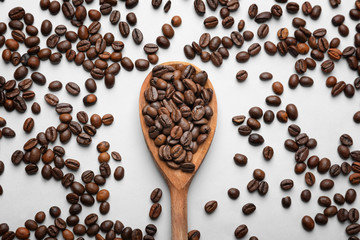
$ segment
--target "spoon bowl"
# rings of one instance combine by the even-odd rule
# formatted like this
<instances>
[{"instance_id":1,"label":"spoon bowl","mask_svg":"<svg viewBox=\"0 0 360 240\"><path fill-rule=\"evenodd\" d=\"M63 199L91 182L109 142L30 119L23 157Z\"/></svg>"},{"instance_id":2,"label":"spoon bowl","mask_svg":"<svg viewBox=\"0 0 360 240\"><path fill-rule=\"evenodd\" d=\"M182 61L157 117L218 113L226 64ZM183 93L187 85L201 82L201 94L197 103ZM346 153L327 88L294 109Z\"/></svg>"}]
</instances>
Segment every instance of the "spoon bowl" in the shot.
<instances>
[{"instance_id":1,"label":"spoon bowl","mask_svg":"<svg viewBox=\"0 0 360 240\"><path fill-rule=\"evenodd\" d=\"M193 154L192 162L195 166L194 172L190 173L183 172L180 170L176 170L169 168L165 161L161 160L158 153L158 147L155 145L154 140L149 137L148 131L148 127L145 122L144 118L142 114L142 109L148 104L144 95L145 90L150 86L150 81L152 78L152 72L150 72L143 83L140 93L139 102L139 107L140 121L145 141L155 163L165 180L169 188L171 197L172 233L172 240L187 240L187 195L190 184L192 180L204 159L213 139L216 127L217 119L217 103L215 91L209 79L206 81L205 88L211 88L213 91L212 98L209 104L213 111L213 115L207 124L210 126L211 130L207 138L199 147L196 153ZM199 68L192 64L184 62L179 62L176 61L163 63L160 65L169 65L175 67L180 64L187 66L188 65L192 65L195 69L197 73L201 71Z\"/></svg>"}]
</instances>

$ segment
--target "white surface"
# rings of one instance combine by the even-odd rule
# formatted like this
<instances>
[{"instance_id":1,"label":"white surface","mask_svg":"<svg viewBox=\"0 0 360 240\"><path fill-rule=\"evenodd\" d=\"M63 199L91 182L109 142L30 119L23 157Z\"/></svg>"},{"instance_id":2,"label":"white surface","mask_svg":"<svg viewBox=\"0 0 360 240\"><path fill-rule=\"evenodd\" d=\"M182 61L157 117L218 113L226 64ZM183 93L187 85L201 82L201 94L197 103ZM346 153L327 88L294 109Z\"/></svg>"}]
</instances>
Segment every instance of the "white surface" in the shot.
<instances>
[{"instance_id":1,"label":"white surface","mask_svg":"<svg viewBox=\"0 0 360 240\"><path fill-rule=\"evenodd\" d=\"M331 97L330 90L325 85L326 76L322 74L318 62L315 70L310 70L305 74L313 77L315 84L310 88L299 87L295 90L288 89L287 80L294 71L294 59L291 55L270 57L264 52L263 43L268 40L277 42L276 32L281 27L288 27L291 36L294 30L290 23L293 16L286 13L285 4L281 4L284 14L280 20L273 19L269 22L270 32L266 40L259 40L256 35L258 24L248 18L247 11L252 1L241 1L240 9L232 14L236 23L231 30L223 29L220 22L216 29L206 30L203 26L203 18L197 16L193 7L193 1L172 1L172 8L166 15L162 9L154 10L149 1L142 1L134 10L138 19L137 27L144 33L144 43L155 42L156 37L161 34L162 23L170 23L172 16L181 15L183 24L175 30L175 35L168 50L159 50L160 62L175 60L187 61L183 53L183 46L199 39L200 34L207 30L212 36L217 35L221 37L236 29L237 22L241 19L246 20L245 30L251 30L256 34L252 42L246 42L240 50L234 47L230 50L230 56L219 69L208 63L202 63L198 56L192 62L207 72L215 88L218 100L218 124L213 142L205 160L191 186L188 197L188 218L189 230L198 229L201 233L201 239L234 239L234 231L237 226L244 223L250 228L245 240L254 235L261 239L347 239L345 232L346 224L340 224L335 217L331 218L326 226L316 226L311 234L302 229L301 220L303 215L314 216L323 210L317 203L317 198L323 194L332 197L335 192L344 193L350 186L346 177L338 176L333 191L321 192L318 185L322 179L328 178L329 174L319 175L315 169L316 183L311 189L313 197L309 203L303 203L300 199L300 192L307 187L304 181L304 175L296 175L293 170L295 163L293 154L284 150L283 143L288 138L287 127L293 121L283 124L275 120L270 126L263 123L259 133L264 136L265 142L262 147L253 147L248 144L247 137L240 136L231 121L233 115L246 114L251 106L260 106L264 111L270 109L276 112L290 103L296 103L300 116L294 123L299 124L303 131L318 141L318 147L309 153L330 158L333 163L343 163L336 151L341 133L349 133L354 139L352 150L359 148L359 128L352 120L353 114L359 110L359 94L348 100L343 94L335 98ZM117 77L115 87L109 90L105 88L103 80L98 81L98 101L95 106L84 108L82 98L87 93L83 83L91 76L82 69L64 58L58 67L42 61L39 71L45 74L48 83L54 80L60 80L65 84L72 80L81 86L81 96L72 97L63 89L56 93L61 102L70 102L74 107L73 114L85 109L89 115L112 113L116 119L111 127L101 127L88 148L79 147L74 137L64 146L66 150L65 158L74 158L81 162L81 169L75 176L79 181L81 172L88 169L98 172L96 144L104 139L111 143L110 151L119 151L123 159L119 164L125 168L125 178L119 182L110 177L105 186L111 193L111 211L107 216L100 216L99 222L106 219L120 219L125 225L143 230L148 223L154 223L158 228L156 239L170 239L170 199L168 189L156 168L146 147L139 124L138 105L139 88L148 72L128 72L123 69ZM71 191L63 189L60 182L43 180L39 171L36 176L27 176L24 170L25 164L15 167L10 160L11 154L17 149L21 149L26 140L51 125L58 126L58 115L43 99L48 87L34 85L31 89L37 93L35 100L41 104L42 112L37 116L32 114L29 103L27 112L21 115L16 112L8 113L1 107L0 114L17 133L16 139L0 139L0 158L5 164L6 169L0 180L5 193L0 198L0 222L7 222L13 231L40 210L47 212L50 206L57 205L63 210L61 217L66 218L69 206L64 196ZM312 5L323 3L321 18L314 22L300 11L296 16L306 18L308 30L324 27L328 29L327 39L337 36L341 39L340 50L353 43L355 23L349 18L348 11L354 7L354 1L342 1L342 5L333 11L327 1L311 0ZM69 30L74 29L61 13L54 17L47 11L40 10L39 1L6 0L0 7L1 14L0 21L8 21L7 13L11 8L19 5L35 15L35 25L39 28L43 19L50 19L54 26L65 23ZM130 36L123 40L116 26L111 25L106 15L102 20L101 34L111 31L126 44L123 55L134 59L147 57L140 46L136 46ZM256 192L250 195L245 186L252 178L254 168L262 168L266 173L266 180L270 186L268 194L262 198ZM148 215L151 204L149 197L152 190L159 186L164 192L160 202L164 210L158 220L152 222ZM263 48L260 54L244 64L236 63L235 56L238 51L245 50L253 42L259 42ZM281 106L276 108L265 105L265 97L272 94L271 83L279 80L284 86ZM351 84L357 74L349 69L344 59L337 63L332 74L341 80ZM335 27L331 25L331 17L339 13L344 14L350 31L349 38L340 37ZM233 157L235 153L244 153L249 159L247 167L239 167L234 164ZM35 119L35 127L31 134L25 134L22 129L23 121L30 116ZM292 178L296 185L290 192L283 192L279 186L281 179ZM218 201L218 208L211 216L205 213L203 207L206 202L213 199ZM263 159L261 149L267 145L272 146L276 153L269 163ZM255 213L245 217L241 211L242 205L252 201L257 207ZM15 68L2 62L0 74L10 80ZM250 75L244 83L238 83L235 78L236 72L245 68ZM232 186L240 189L240 198L236 200L228 199L227 190ZM91 212L98 213L98 206L96 202L92 208L84 207L80 215L81 221ZM263 71L271 71L275 78L271 81L263 82L257 77ZM269 10L274 1L257 1L259 12ZM284 209L281 205L281 198L288 195L292 197L291 209ZM121 11L121 20L125 20L127 12L122 1L115 7ZM220 18L219 13L207 9L206 16L215 15ZM113 171L118 164L111 159L110 164ZM97 1L86 9L98 8ZM49 216L45 224L50 225L53 221ZM358 198L352 206L360 207ZM45 47L45 39L41 38L41 46ZM344 208L351 208L345 203ZM8 29L6 36L11 35ZM301 5L303 1L296 1Z\"/></svg>"}]
</instances>

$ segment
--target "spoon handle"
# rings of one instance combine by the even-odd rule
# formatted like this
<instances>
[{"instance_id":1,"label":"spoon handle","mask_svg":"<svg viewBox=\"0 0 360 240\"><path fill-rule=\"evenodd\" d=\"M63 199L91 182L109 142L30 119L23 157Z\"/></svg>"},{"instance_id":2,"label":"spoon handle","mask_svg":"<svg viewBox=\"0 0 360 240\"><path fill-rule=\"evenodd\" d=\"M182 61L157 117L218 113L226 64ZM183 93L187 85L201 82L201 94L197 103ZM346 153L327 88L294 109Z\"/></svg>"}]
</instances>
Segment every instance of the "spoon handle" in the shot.
<instances>
[{"instance_id":1,"label":"spoon handle","mask_svg":"<svg viewBox=\"0 0 360 240\"><path fill-rule=\"evenodd\" d=\"M171 203L171 208L172 230L172 240L186 240L188 239L187 226L188 228L187 221L187 200L188 188L186 187L182 189L177 189L174 187L170 187Z\"/></svg>"}]
</instances>

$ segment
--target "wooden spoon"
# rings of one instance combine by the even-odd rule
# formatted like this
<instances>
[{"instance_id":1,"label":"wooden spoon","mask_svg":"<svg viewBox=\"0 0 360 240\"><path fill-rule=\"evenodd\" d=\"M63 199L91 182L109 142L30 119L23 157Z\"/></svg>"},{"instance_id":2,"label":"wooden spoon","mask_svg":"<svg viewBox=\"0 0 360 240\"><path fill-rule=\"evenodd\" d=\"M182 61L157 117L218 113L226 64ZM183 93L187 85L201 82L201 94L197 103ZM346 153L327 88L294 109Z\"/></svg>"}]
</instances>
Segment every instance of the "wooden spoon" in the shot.
<instances>
[{"instance_id":1,"label":"wooden spoon","mask_svg":"<svg viewBox=\"0 0 360 240\"><path fill-rule=\"evenodd\" d=\"M187 194L192 179L203 161L213 139L216 127L217 119L217 103L215 91L213 91L212 99L209 105L213 111L213 115L209 121L208 125L211 127L211 131L208 137L203 144L200 145L198 151L193 156L192 164L193 162L195 165L195 170L191 173L187 173L169 168L165 162L161 160L158 154L158 147L155 145L154 140L149 137L148 131L148 127L145 122L142 112L143 107L147 105L144 95L144 91L150 86L150 81L152 77L152 72L150 72L143 84L140 92L139 103L139 108L140 120L143 133L147 146L152 155L153 159L164 178L169 188L171 197L171 207L172 229L172 240L188 240L187 217ZM167 62L160 65L168 65L175 66L179 64L188 65L191 63L181 62ZM209 79L208 79L204 87L214 89ZM193 65L197 72L201 71L199 68Z\"/></svg>"}]
</instances>

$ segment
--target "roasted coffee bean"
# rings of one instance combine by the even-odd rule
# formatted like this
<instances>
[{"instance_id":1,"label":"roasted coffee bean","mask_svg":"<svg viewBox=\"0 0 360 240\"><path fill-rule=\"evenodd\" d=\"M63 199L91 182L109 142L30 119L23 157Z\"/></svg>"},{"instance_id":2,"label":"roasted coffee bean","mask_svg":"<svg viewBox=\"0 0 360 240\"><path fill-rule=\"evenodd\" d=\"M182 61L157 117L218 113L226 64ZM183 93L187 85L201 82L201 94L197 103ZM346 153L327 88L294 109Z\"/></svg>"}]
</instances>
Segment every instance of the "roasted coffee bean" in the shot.
<instances>
[{"instance_id":1,"label":"roasted coffee bean","mask_svg":"<svg viewBox=\"0 0 360 240\"><path fill-rule=\"evenodd\" d=\"M331 166L329 172L332 177L336 177L337 176L341 173L341 169L339 165L337 164L335 164Z\"/></svg>"},{"instance_id":2,"label":"roasted coffee bean","mask_svg":"<svg viewBox=\"0 0 360 240\"><path fill-rule=\"evenodd\" d=\"M290 190L293 186L294 184L292 180L290 179L285 179L280 183L280 187L285 191Z\"/></svg>"},{"instance_id":3,"label":"roasted coffee bean","mask_svg":"<svg viewBox=\"0 0 360 240\"><path fill-rule=\"evenodd\" d=\"M203 23L205 27L209 29L214 28L217 26L218 22L218 21L217 17L214 16L210 16L206 18Z\"/></svg>"},{"instance_id":4,"label":"roasted coffee bean","mask_svg":"<svg viewBox=\"0 0 360 240\"><path fill-rule=\"evenodd\" d=\"M263 112L261 108L259 107L253 107L249 109L249 113L250 117L254 118L255 119L259 119L263 116Z\"/></svg>"},{"instance_id":5,"label":"roasted coffee bean","mask_svg":"<svg viewBox=\"0 0 360 240\"><path fill-rule=\"evenodd\" d=\"M326 191L332 189L333 185L334 187L334 182L332 180L328 179L325 179L320 182L320 186L321 190L322 190Z\"/></svg>"},{"instance_id":6,"label":"roasted coffee bean","mask_svg":"<svg viewBox=\"0 0 360 240\"><path fill-rule=\"evenodd\" d=\"M77 84L73 82L69 82L68 84L67 82L65 89L66 87L67 92L71 94L72 95L77 96L80 92L80 88Z\"/></svg>"},{"instance_id":7,"label":"roasted coffee bean","mask_svg":"<svg viewBox=\"0 0 360 240\"><path fill-rule=\"evenodd\" d=\"M242 82L246 80L248 76L248 75L247 71L243 70L240 70L236 75L236 79L240 82Z\"/></svg>"},{"instance_id":8,"label":"roasted coffee bean","mask_svg":"<svg viewBox=\"0 0 360 240\"><path fill-rule=\"evenodd\" d=\"M347 190L345 196L345 201L350 204L354 202L356 198L357 194L355 190L351 188Z\"/></svg>"},{"instance_id":9,"label":"roasted coffee bean","mask_svg":"<svg viewBox=\"0 0 360 240\"><path fill-rule=\"evenodd\" d=\"M258 29L257 32L258 37L261 39L265 38L268 34L269 30L269 26L266 24L261 24ZM245 35L245 32L244 33Z\"/></svg>"},{"instance_id":10,"label":"roasted coffee bean","mask_svg":"<svg viewBox=\"0 0 360 240\"><path fill-rule=\"evenodd\" d=\"M344 196L339 193L335 193L333 198L334 202L338 205L343 205L345 203L345 199Z\"/></svg>"},{"instance_id":11,"label":"roasted coffee bean","mask_svg":"<svg viewBox=\"0 0 360 240\"><path fill-rule=\"evenodd\" d=\"M251 19L255 18L258 12L258 6L255 4L251 4L253 5L250 5L248 10L248 14Z\"/></svg>"},{"instance_id":12,"label":"roasted coffee bean","mask_svg":"<svg viewBox=\"0 0 360 240\"><path fill-rule=\"evenodd\" d=\"M349 176L349 180L351 184L356 185L360 183L360 174L358 173L354 173Z\"/></svg>"},{"instance_id":13,"label":"roasted coffee bean","mask_svg":"<svg viewBox=\"0 0 360 240\"><path fill-rule=\"evenodd\" d=\"M244 37L238 32L233 31L230 36L231 36L231 38L235 46L240 47L243 45L244 41Z\"/></svg>"},{"instance_id":14,"label":"roasted coffee bean","mask_svg":"<svg viewBox=\"0 0 360 240\"><path fill-rule=\"evenodd\" d=\"M281 202L283 207L285 208L289 208L291 205L291 198L289 196L282 198L282 201Z\"/></svg>"},{"instance_id":15,"label":"roasted coffee bean","mask_svg":"<svg viewBox=\"0 0 360 240\"><path fill-rule=\"evenodd\" d=\"M256 133L252 133L254 134L250 134L248 138L248 141L251 145L256 146L262 145L264 142L264 140L262 136Z\"/></svg>"},{"instance_id":16,"label":"roasted coffee bean","mask_svg":"<svg viewBox=\"0 0 360 240\"><path fill-rule=\"evenodd\" d=\"M264 44L264 46L266 53L270 54L268 55L273 55L277 52L277 48L275 44L269 41L266 41Z\"/></svg>"},{"instance_id":17,"label":"roasted coffee bean","mask_svg":"<svg viewBox=\"0 0 360 240\"><path fill-rule=\"evenodd\" d=\"M259 186L259 181L258 181L255 179L252 180L248 183L247 188L249 192L253 192L257 190L258 190Z\"/></svg>"},{"instance_id":18,"label":"roasted coffee bean","mask_svg":"<svg viewBox=\"0 0 360 240\"><path fill-rule=\"evenodd\" d=\"M206 213L210 214L214 212L216 209L218 204L217 201L213 201L215 200L211 201L210 201L205 204L204 208Z\"/></svg>"},{"instance_id":19,"label":"roasted coffee bean","mask_svg":"<svg viewBox=\"0 0 360 240\"><path fill-rule=\"evenodd\" d=\"M271 160L273 156L274 152L273 148L269 146L266 146L263 150L263 157L267 160Z\"/></svg>"},{"instance_id":20,"label":"roasted coffee bean","mask_svg":"<svg viewBox=\"0 0 360 240\"><path fill-rule=\"evenodd\" d=\"M240 194L240 191L236 188L230 188L228 191L228 195L231 199L235 199L234 200L238 198Z\"/></svg>"},{"instance_id":21,"label":"roasted coffee bean","mask_svg":"<svg viewBox=\"0 0 360 240\"><path fill-rule=\"evenodd\" d=\"M263 118L265 123L269 124L273 122L275 116L273 112L270 110L266 110L268 111L265 111Z\"/></svg>"},{"instance_id":22,"label":"roasted coffee bean","mask_svg":"<svg viewBox=\"0 0 360 240\"><path fill-rule=\"evenodd\" d=\"M232 119L233 124L237 126L238 125L242 124L245 120L247 118L243 115L237 115L239 116L234 116Z\"/></svg>"},{"instance_id":23,"label":"roasted coffee bean","mask_svg":"<svg viewBox=\"0 0 360 240\"><path fill-rule=\"evenodd\" d=\"M249 215L253 213L256 209L256 206L252 203L248 203L246 204L242 207L242 211L245 215Z\"/></svg>"},{"instance_id":24,"label":"roasted coffee bean","mask_svg":"<svg viewBox=\"0 0 360 240\"><path fill-rule=\"evenodd\" d=\"M34 126L34 119L32 118L27 118L24 123L23 125L23 129L26 133L30 133L32 130Z\"/></svg>"},{"instance_id":25,"label":"roasted coffee bean","mask_svg":"<svg viewBox=\"0 0 360 240\"><path fill-rule=\"evenodd\" d=\"M314 227L314 220L309 216L304 216L302 219L302 224L303 228L307 231L312 231Z\"/></svg>"},{"instance_id":26,"label":"roasted coffee bean","mask_svg":"<svg viewBox=\"0 0 360 240\"><path fill-rule=\"evenodd\" d=\"M356 223L355 223L348 225L346 228L346 233L349 235L355 235L359 233L360 231L360 225Z\"/></svg>"},{"instance_id":27,"label":"roasted coffee bean","mask_svg":"<svg viewBox=\"0 0 360 240\"><path fill-rule=\"evenodd\" d=\"M341 165L341 171L343 174L344 175L348 175L351 171L351 165L346 162L343 162Z\"/></svg>"},{"instance_id":28,"label":"roasted coffee bean","mask_svg":"<svg viewBox=\"0 0 360 240\"><path fill-rule=\"evenodd\" d=\"M261 125L259 121L253 118L248 118L247 123L247 124L251 129L256 130L260 129Z\"/></svg>"},{"instance_id":29,"label":"roasted coffee bean","mask_svg":"<svg viewBox=\"0 0 360 240\"><path fill-rule=\"evenodd\" d=\"M359 219L359 211L355 208L351 208L348 213L348 218L351 223L354 223L358 221Z\"/></svg>"},{"instance_id":30,"label":"roasted coffee bean","mask_svg":"<svg viewBox=\"0 0 360 240\"><path fill-rule=\"evenodd\" d=\"M123 167L119 166L115 169L114 174L114 178L119 181L119 180L123 179L124 175L124 171L125 171Z\"/></svg>"},{"instance_id":31,"label":"roasted coffee bean","mask_svg":"<svg viewBox=\"0 0 360 240\"><path fill-rule=\"evenodd\" d=\"M160 36L156 38L156 43L159 47L164 48L165 48L165 49L170 47L170 42L168 38L167 40L167 38L163 36Z\"/></svg>"},{"instance_id":32,"label":"roasted coffee bean","mask_svg":"<svg viewBox=\"0 0 360 240\"><path fill-rule=\"evenodd\" d=\"M255 18L255 22L258 23L263 23L271 19L272 17L272 16L271 12L262 12L258 14L257 14Z\"/></svg>"},{"instance_id":33,"label":"roasted coffee bean","mask_svg":"<svg viewBox=\"0 0 360 240\"><path fill-rule=\"evenodd\" d=\"M244 224L242 224L238 226L235 230L234 234L237 240L238 239L242 238L248 233L248 229L246 225Z\"/></svg>"},{"instance_id":34,"label":"roasted coffee bean","mask_svg":"<svg viewBox=\"0 0 360 240\"><path fill-rule=\"evenodd\" d=\"M258 54L260 52L261 48L260 44L256 43L253 44L249 46L251 47L248 48L248 52L250 56L254 56Z\"/></svg>"},{"instance_id":35,"label":"roasted coffee bean","mask_svg":"<svg viewBox=\"0 0 360 240\"><path fill-rule=\"evenodd\" d=\"M318 213L315 217L315 222L319 225L323 225L327 224L328 220L328 217L325 215L321 213Z\"/></svg>"},{"instance_id":36,"label":"roasted coffee bean","mask_svg":"<svg viewBox=\"0 0 360 240\"><path fill-rule=\"evenodd\" d=\"M259 194L263 196L267 194L269 187L268 183L265 181L261 181L259 184L258 190Z\"/></svg>"},{"instance_id":37,"label":"roasted coffee bean","mask_svg":"<svg viewBox=\"0 0 360 240\"><path fill-rule=\"evenodd\" d=\"M324 73L328 73L332 72L332 71L334 68L334 62L331 60L328 60L324 61L321 65L321 69Z\"/></svg>"},{"instance_id":38,"label":"roasted coffee bean","mask_svg":"<svg viewBox=\"0 0 360 240\"><path fill-rule=\"evenodd\" d=\"M319 162L319 163L317 167L318 172L321 173L326 173L329 169L331 165L331 161L327 158L322 158Z\"/></svg>"},{"instance_id":39,"label":"roasted coffee bean","mask_svg":"<svg viewBox=\"0 0 360 240\"><path fill-rule=\"evenodd\" d=\"M327 207L324 211L324 214L328 217L332 217L336 215L338 211L337 207L335 206L331 206Z\"/></svg>"},{"instance_id":40,"label":"roasted coffee bean","mask_svg":"<svg viewBox=\"0 0 360 240\"><path fill-rule=\"evenodd\" d=\"M262 72L259 76L260 80L265 81L271 80L273 77L273 75L269 72Z\"/></svg>"},{"instance_id":41,"label":"roasted coffee bean","mask_svg":"<svg viewBox=\"0 0 360 240\"><path fill-rule=\"evenodd\" d=\"M162 209L161 205L158 203L154 203L151 207L149 213L149 217L154 220L158 218L160 216Z\"/></svg>"},{"instance_id":42,"label":"roasted coffee bean","mask_svg":"<svg viewBox=\"0 0 360 240\"><path fill-rule=\"evenodd\" d=\"M301 193L301 198L303 202L307 202L310 201L311 197L311 193L310 191L306 189L307 190L303 190Z\"/></svg>"},{"instance_id":43,"label":"roasted coffee bean","mask_svg":"<svg viewBox=\"0 0 360 240\"><path fill-rule=\"evenodd\" d=\"M227 17L222 20L222 24L225 29L228 29L232 27L234 23L234 18L230 16Z\"/></svg>"},{"instance_id":44,"label":"roasted coffee bean","mask_svg":"<svg viewBox=\"0 0 360 240\"><path fill-rule=\"evenodd\" d=\"M238 154L235 154L234 158L233 158L236 164L240 166L245 166L247 163L247 157L245 155L237 153Z\"/></svg>"},{"instance_id":45,"label":"roasted coffee bean","mask_svg":"<svg viewBox=\"0 0 360 240\"><path fill-rule=\"evenodd\" d=\"M279 106L281 104L281 100L280 97L276 96L277 95L274 95L266 97L265 102L266 100L267 105L272 106Z\"/></svg>"},{"instance_id":46,"label":"roasted coffee bean","mask_svg":"<svg viewBox=\"0 0 360 240\"><path fill-rule=\"evenodd\" d=\"M279 82L274 82L272 86L273 92L278 95L281 95L283 92L283 85Z\"/></svg>"},{"instance_id":47,"label":"roasted coffee bean","mask_svg":"<svg viewBox=\"0 0 360 240\"><path fill-rule=\"evenodd\" d=\"M336 96L340 94L346 87L346 83L344 81L340 81L336 83L333 87L331 92L332 96Z\"/></svg>"}]
</instances>

